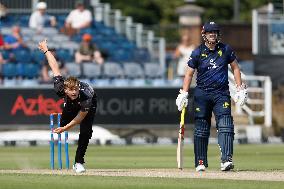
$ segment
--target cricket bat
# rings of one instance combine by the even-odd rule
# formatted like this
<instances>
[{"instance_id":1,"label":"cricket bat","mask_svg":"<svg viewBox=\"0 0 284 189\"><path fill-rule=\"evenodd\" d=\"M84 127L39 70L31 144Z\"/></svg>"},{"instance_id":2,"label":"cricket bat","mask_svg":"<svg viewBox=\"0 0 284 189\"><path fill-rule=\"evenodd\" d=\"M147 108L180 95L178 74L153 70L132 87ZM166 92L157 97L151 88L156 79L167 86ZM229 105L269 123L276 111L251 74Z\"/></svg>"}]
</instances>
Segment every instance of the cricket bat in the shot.
<instances>
[{"instance_id":1,"label":"cricket bat","mask_svg":"<svg viewBox=\"0 0 284 189\"><path fill-rule=\"evenodd\" d=\"M185 111L186 108L184 107L182 110L181 114L180 123L178 138L177 155L177 164L179 169L182 170L183 168L183 153L184 139L184 135L185 127L184 123Z\"/></svg>"}]
</instances>

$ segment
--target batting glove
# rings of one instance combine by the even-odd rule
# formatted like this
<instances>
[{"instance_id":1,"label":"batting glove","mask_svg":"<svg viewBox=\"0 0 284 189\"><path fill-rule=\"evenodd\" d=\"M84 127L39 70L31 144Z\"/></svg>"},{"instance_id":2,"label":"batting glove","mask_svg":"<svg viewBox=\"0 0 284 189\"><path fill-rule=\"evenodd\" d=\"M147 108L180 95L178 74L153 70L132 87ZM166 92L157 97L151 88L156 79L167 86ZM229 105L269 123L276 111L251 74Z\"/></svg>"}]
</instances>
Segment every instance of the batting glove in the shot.
<instances>
[{"instance_id":1,"label":"batting glove","mask_svg":"<svg viewBox=\"0 0 284 189\"><path fill-rule=\"evenodd\" d=\"M242 106L246 103L248 98L248 94L247 90L246 85L242 84L242 85L237 87L236 91L237 91L234 99L235 103L241 106Z\"/></svg>"},{"instance_id":2,"label":"batting glove","mask_svg":"<svg viewBox=\"0 0 284 189\"><path fill-rule=\"evenodd\" d=\"M188 96L188 92L185 91L184 92L181 88L179 92L181 93L177 96L176 100L176 104L178 108L179 111L182 111L183 107L187 107L188 103L188 98L187 100Z\"/></svg>"}]
</instances>

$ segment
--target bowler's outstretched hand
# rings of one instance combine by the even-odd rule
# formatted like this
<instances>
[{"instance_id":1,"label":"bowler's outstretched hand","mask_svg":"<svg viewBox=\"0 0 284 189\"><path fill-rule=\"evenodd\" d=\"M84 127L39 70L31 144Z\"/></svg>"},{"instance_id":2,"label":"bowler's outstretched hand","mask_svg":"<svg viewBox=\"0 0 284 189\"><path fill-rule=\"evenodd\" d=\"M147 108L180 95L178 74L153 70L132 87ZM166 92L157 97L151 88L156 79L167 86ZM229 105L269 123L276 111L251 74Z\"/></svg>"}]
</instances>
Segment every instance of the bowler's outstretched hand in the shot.
<instances>
[{"instance_id":1,"label":"bowler's outstretched hand","mask_svg":"<svg viewBox=\"0 0 284 189\"><path fill-rule=\"evenodd\" d=\"M48 51L47 42L46 38L45 40L44 40L40 42L39 41L38 48L38 49L42 51L43 52L44 52Z\"/></svg>"},{"instance_id":2,"label":"bowler's outstretched hand","mask_svg":"<svg viewBox=\"0 0 284 189\"><path fill-rule=\"evenodd\" d=\"M53 130L55 131L52 132L59 134L65 131L65 128L63 127L59 127Z\"/></svg>"}]
</instances>

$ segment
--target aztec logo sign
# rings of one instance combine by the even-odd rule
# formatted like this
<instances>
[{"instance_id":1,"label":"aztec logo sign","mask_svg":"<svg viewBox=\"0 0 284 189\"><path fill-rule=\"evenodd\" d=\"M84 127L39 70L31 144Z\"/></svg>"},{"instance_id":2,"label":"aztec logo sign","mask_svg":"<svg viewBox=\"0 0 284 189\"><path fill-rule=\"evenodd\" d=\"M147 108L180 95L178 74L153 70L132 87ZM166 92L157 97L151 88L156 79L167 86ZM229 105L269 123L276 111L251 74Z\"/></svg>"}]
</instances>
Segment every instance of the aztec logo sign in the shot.
<instances>
[{"instance_id":1,"label":"aztec logo sign","mask_svg":"<svg viewBox=\"0 0 284 189\"><path fill-rule=\"evenodd\" d=\"M22 95L18 95L18 96L13 105L10 114L13 115L14 115L20 112L24 113L24 115L29 116L48 115L49 115L54 112L62 112L62 111L61 107L65 100L61 99L57 101L51 98L43 98L45 97L41 94L39 94L37 98L27 98L25 99Z\"/></svg>"}]
</instances>

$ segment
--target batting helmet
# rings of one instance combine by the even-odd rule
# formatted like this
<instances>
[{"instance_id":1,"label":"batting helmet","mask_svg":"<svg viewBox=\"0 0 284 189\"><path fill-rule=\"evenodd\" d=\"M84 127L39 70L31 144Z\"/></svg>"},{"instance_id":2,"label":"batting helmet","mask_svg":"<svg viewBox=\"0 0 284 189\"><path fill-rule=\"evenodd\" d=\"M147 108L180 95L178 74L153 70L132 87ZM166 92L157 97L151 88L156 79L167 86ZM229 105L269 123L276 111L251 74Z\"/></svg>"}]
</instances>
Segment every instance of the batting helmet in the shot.
<instances>
[{"instance_id":1,"label":"batting helmet","mask_svg":"<svg viewBox=\"0 0 284 189\"><path fill-rule=\"evenodd\" d=\"M218 25L214 22L206 22L203 27L203 31L206 32L210 32L215 31L220 32L220 29Z\"/></svg>"},{"instance_id":2,"label":"batting helmet","mask_svg":"<svg viewBox=\"0 0 284 189\"><path fill-rule=\"evenodd\" d=\"M211 44L213 42L208 42L210 41L206 38L205 33L208 32L213 32L213 31L217 32L217 38L216 43L219 43L221 39L220 38L220 29L218 25L214 22L206 22L203 26L202 30L201 34L202 32L202 36L204 40L205 42L206 40L206 42Z\"/></svg>"}]
</instances>

